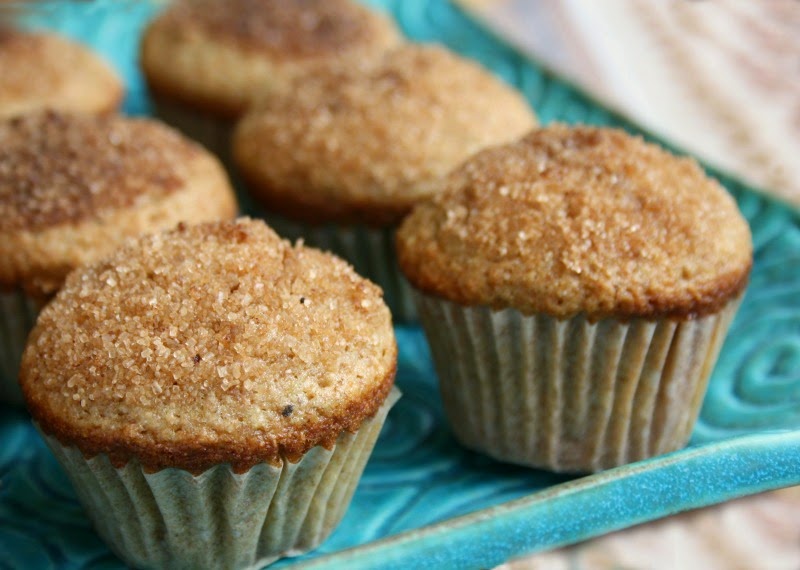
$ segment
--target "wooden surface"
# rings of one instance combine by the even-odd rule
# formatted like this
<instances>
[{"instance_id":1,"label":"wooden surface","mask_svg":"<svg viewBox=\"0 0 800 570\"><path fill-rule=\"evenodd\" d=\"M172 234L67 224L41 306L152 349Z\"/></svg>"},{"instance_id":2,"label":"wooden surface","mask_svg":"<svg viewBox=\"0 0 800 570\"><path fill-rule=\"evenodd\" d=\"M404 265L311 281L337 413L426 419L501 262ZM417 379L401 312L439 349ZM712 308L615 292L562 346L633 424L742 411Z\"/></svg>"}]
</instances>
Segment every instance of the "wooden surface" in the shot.
<instances>
[{"instance_id":1,"label":"wooden surface","mask_svg":"<svg viewBox=\"0 0 800 570\"><path fill-rule=\"evenodd\" d=\"M733 501L717 506L690 512L604 536L578 545L529 557L500 566L497 570L610 570L614 569L681 570L701 569L706 570L797 570L800 566L800 487L794 487Z\"/></svg>"},{"instance_id":2,"label":"wooden surface","mask_svg":"<svg viewBox=\"0 0 800 570\"><path fill-rule=\"evenodd\" d=\"M800 0L705 0L697 3L684 0L602 0L460 0L478 19L539 62L582 87L593 96L662 137L779 198L800 206ZM502 570L552 569L556 570L613 569L733 569L800 570L800 486L743 499L679 515L609 535L574 546L529 557L503 565Z\"/></svg>"},{"instance_id":3,"label":"wooden surface","mask_svg":"<svg viewBox=\"0 0 800 570\"><path fill-rule=\"evenodd\" d=\"M800 206L800 20L800 0L658 0L602 0L458 0L489 27L541 63L578 84L607 105L623 113L641 125L712 164Z\"/></svg>"}]
</instances>

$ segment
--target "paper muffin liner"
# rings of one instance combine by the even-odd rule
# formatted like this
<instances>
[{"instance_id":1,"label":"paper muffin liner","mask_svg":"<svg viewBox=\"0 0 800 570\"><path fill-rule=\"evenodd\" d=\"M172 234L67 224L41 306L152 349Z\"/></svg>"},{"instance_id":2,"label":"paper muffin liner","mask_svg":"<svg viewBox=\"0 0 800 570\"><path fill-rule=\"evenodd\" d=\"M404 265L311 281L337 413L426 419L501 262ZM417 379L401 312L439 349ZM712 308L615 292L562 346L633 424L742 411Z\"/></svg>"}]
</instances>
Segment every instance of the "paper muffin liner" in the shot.
<instances>
[{"instance_id":1,"label":"paper muffin liner","mask_svg":"<svg viewBox=\"0 0 800 570\"><path fill-rule=\"evenodd\" d=\"M595 472L682 448L687 443L700 409L710 374L741 299L732 300L717 314L685 321L632 319L623 321L608 318L592 323L584 317L558 319L542 315L526 316L513 309L494 311L484 306L466 307L420 293L416 298L439 378L445 410L457 439L465 446L503 461L562 472Z\"/></svg>"},{"instance_id":2,"label":"paper muffin liner","mask_svg":"<svg viewBox=\"0 0 800 570\"><path fill-rule=\"evenodd\" d=\"M29 334L35 323L40 306L23 292L20 288L9 292L0 292L0 358L0 402L19 406L23 405L22 393L18 380L20 362Z\"/></svg>"},{"instance_id":3,"label":"paper muffin liner","mask_svg":"<svg viewBox=\"0 0 800 570\"><path fill-rule=\"evenodd\" d=\"M180 131L188 137L201 144L208 150L218 156L227 170L231 172L231 137L235 124L234 120L224 119L205 113L158 96L152 97L154 115L164 122Z\"/></svg>"},{"instance_id":4,"label":"paper muffin liner","mask_svg":"<svg viewBox=\"0 0 800 570\"><path fill-rule=\"evenodd\" d=\"M411 322L417 320L417 313L410 285L400 270L395 251L394 238L396 227L374 228L362 225L343 226L334 224L317 225L304 224L274 215L266 215L265 219L270 226L283 237L293 240L303 238L306 244L335 254L351 263L357 272L383 288L385 302L389 307L395 322Z\"/></svg>"},{"instance_id":5,"label":"paper muffin liner","mask_svg":"<svg viewBox=\"0 0 800 570\"><path fill-rule=\"evenodd\" d=\"M241 474L234 473L229 464L215 466L198 476L174 467L148 474L135 459L122 468L115 468L104 454L87 460L77 448L64 446L54 437L42 435L65 470L99 534L128 565L143 568L259 568L282 557L299 555L316 547L327 537L344 515L389 410L401 395L395 387L373 418L366 420L355 434L344 432L330 451L318 445L306 453L298 463L284 462L282 468L262 463Z\"/></svg>"}]
</instances>

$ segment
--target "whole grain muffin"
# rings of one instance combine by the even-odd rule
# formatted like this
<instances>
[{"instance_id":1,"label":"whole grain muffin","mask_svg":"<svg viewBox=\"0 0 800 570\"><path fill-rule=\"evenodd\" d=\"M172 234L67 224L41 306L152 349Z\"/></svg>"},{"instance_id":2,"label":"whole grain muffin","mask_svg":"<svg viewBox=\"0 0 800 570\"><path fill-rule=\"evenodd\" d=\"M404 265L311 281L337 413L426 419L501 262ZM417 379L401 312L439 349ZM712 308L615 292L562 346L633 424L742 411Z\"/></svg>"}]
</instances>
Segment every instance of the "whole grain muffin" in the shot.
<instances>
[{"instance_id":1,"label":"whole grain muffin","mask_svg":"<svg viewBox=\"0 0 800 570\"><path fill-rule=\"evenodd\" d=\"M223 157L228 153L231 122L243 113L255 99L285 88L314 65L356 65L378 56L384 50L400 42L400 34L388 19L350 0L177 0L147 27L141 46L141 64L161 117L177 126Z\"/></svg>"},{"instance_id":2,"label":"whole grain muffin","mask_svg":"<svg viewBox=\"0 0 800 570\"><path fill-rule=\"evenodd\" d=\"M62 111L92 113L108 113L114 111L122 101L124 90L120 79L112 68L91 51L75 42L51 33L31 33L5 28L0 24L0 119L48 108Z\"/></svg>"},{"instance_id":3,"label":"whole grain muffin","mask_svg":"<svg viewBox=\"0 0 800 570\"><path fill-rule=\"evenodd\" d=\"M400 267L418 292L418 306L435 358L445 404L457 437L466 445L503 460L562 471L594 471L677 449L687 443L721 344L747 284L752 261L750 230L731 197L690 159L679 158L618 130L555 125L531 133L519 142L480 153L451 174L443 192L415 209L398 232L397 244Z\"/></svg>"},{"instance_id":4,"label":"whole grain muffin","mask_svg":"<svg viewBox=\"0 0 800 570\"><path fill-rule=\"evenodd\" d=\"M172 227L180 221L201 221L235 217L237 204L221 164L205 150L158 122L110 116L94 116L41 111L0 121L0 307L3 324L0 328L1 400L21 402L16 377L25 340L39 307L59 289L70 270L106 255L131 236Z\"/></svg>"},{"instance_id":5,"label":"whole grain muffin","mask_svg":"<svg viewBox=\"0 0 800 570\"><path fill-rule=\"evenodd\" d=\"M276 227L303 234L310 242L345 256L358 270L383 286L395 317L407 317L392 245L394 228L415 204L436 192L444 175L478 150L517 139L536 125L535 116L521 95L476 64L439 46L409 44L387 53L381 61L361 69L321 71L303 82L295 91L271 99L249 113L238 125L234 140L234 159L254 196L268 212L306 225L291 229L284 223Z\"/></svg>"},{"instance_id":6,"label":"whole grain muffin","mask_svg":"<svg viewBox=\"0 0 800 570\"><path fill-rule=\"evenodd\" d=\"M344 513L387 412L398 395L392 391L397 355L391 319L379 288L357 275L344 261L325 253L282 240L262 222L244 220L210 223L147 236L72 275L54 300L42 311L23 358L20 378L30 413L70 477L98 532L128 564L138 567L201 568L249 568L312 548L325 538Z\"/></svg>"}]
</instances>

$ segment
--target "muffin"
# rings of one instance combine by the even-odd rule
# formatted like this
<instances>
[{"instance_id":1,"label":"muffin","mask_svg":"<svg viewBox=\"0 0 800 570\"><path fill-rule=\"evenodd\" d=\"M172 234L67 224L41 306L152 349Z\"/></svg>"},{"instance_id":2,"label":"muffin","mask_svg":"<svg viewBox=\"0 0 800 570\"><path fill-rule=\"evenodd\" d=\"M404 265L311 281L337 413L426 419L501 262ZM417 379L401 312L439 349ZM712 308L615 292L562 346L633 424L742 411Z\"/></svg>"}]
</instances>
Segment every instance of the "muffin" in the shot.
<instances>
[{"instance_id":1,"label":"muffin","mask_svg":"<svg viewBox=\"0 0 800 570\"><path fill-rule=\"evenodd\" d=\"M377 287L355 274L350 265L328 254L282 240L262 222L243 220L184 226L168 233L150 235L71 275L55 299L42 312L24 355L20 377L26 401L39 430L67 472L98 532L127 564L137 567L190 568L250 568L311 549L327 536L347 507L388 410L398 395L393 389L397 352L390 316Z\"/></svg>"},{"instance_id":2,"label":"muffin","mask_svg":"<svg viewBox=\"0 0 800 570\"><path fill-rule=\"evenodd\" d=\"M723 339L746 288L752 261L751 235L732 198L691 159L677 157L618 130L556 125L532 132L518 142L479 153L450 175L442 193L416 208L399 229L397 241L399 264L416 291L418 306L435 362L446 411L456 437L466 446L504 461L567 472L597 471L675 450L687 443Z\"/></svg>"},{"instance_id":3,"label":"muffin","mask_svg":"<svg viewBox=\"0 0 800 570\"><path fill-rule=\"evenodd\" d=\"M235 217L236 203L224 171L217 160L206 151L170 129L151 120L136 120L113 116L92 116L43 111L0 121L0 333L0 401L22 403L16 376L23 347L40 305L47 301L60 287L68 273L76 267L107 255L127 238L142 233L171 228L180 221L201 221Z\"/></svg>"},{"instance_id":4,"label":"muffin","mask_svg":"<svg viewBox=\"0 0 800 570\"><path fill-rule=\"evenodd\" d=\"M316 65L354 65L377 56L384 50L400 41L399 33L388 19L350 0L234 0L223 2L215 0L177 0L147 27L141 46L141 65L161 118L178 127L225 159L229 156L230 134L234 120L242 114L255 99L286 88L294 79Z\"/></svg>"},{"instance_id":5,"label":"muffin","mask_svg":"<svg viewBox=\"0 0 800 570\"><path fill-rule=\"evenodd\" d=\"M359 69L322 71L304 82L293 92L272 98L246 115L236 129L233 148L235 163L256 200L262 205L271 224L289 236L303 235L308 242L343 256L361 273L381 285L396 319L407 320L413 317L413 304L396 266L393 242L394 229L414 205L435 193L444 175L481 148L517 139L536 125L536 118L521 95L479 66L439 46L409 44L387 53L379 63Z\"/></svg>"},{"instance_id":6,"label":"muffin","mask_svg":"<svg viewBox=\"0 0 800 570\"><path fill-rule=\"evenodd\" d=\"M48 108L68 112L97 113L108 113L117 109L123 99L124 91L121 81L113 69L92 52L75 42L51 33L29 33L2 27L0 22L0 108L0 119Z\"/></svg>"}]
</instances>

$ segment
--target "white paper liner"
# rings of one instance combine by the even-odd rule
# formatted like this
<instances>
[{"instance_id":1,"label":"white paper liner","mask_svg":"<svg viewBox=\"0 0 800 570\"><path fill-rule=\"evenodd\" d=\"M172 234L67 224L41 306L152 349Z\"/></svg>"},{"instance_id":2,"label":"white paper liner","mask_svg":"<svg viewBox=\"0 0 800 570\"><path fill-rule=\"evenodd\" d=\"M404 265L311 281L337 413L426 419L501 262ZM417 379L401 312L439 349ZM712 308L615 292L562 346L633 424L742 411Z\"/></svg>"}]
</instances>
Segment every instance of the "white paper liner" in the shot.
<instances>
[{"instance_id":1,"label":"white paper liner","mask_svg":"<svg viewBox=\"0 0 800 570\"><path fill-rule=\"evenodd\" d=\"M35 323L39 310L39 305L24 293L20 288L10 292L0 292L0 402L19 406L23 405L22 393L18 381L19 368L21 359L29 334Z\"/></svg>"},{"instance_id":2,"label":"white paper liner","mask_svg":"<svg viewBox=\"0 0 800 570\"><path fill-rule=\"evenodd\" d=\"M385 300L391 311L395 322L411 322L417 320L417 313L410 286L400 270L395 251L394 238L396 227L373 228L362 225L343 226L334 224L316 225L302 224L277 215L267 214L265 218L268 224L283 237L293 240L303 238L306 244L335 254L351 263L358 273L380 286L383 290Z\"/></svg>"},{"instance_id":3,"label":"white paper liner","mask_svg":"<svg viewBox=\"0 0 800 570\"><path fill-rule=\"evenodd\" d=\"M584 316L562 320L542 315L526 316L513 309L494 311L487 307L464 307L432 296L416 294L421 321L428 338L439 379L444 406L455 436L467 447L504 461L562 472L594 472L679 449L688 441L723 341L741 299L734 300L716 314L688 321L633 319L623 322L607 318L591 324Z\"/></svg>"},{"instance_id":4,"label":"white paper liner","mask_svg":"<svg viewBox=\"0 0 800 570\"><path fill-rule=\"evenodd\" d=\"M228 464L216 466L197 476L183 470L170 468L147 474L136 460L116 469L104 454L87 460L77 448L62 446L54 437L42 435L64 468L99 534L127 564L140 568L259 568L282 557L299 555L316 547L324 540L343 517L389 410L401 395L395 387L374 417L366 420L355 434L343 433L330 451L319 446L311 449L296 465L286 461L281 468L262 463L241 474L234 473Z\"/></svg>"},{"instance_id":5,"label":"white paper liner","mask_svg":"<svg viewBox=\"0 0 800 570\"><path fill-rule=\"evenodd\" d=\"M152 99L154 113L159 119L179 130L190 138L201 144L221 159L226 168L230 170L231 160L231 152L230 143L235 121L224 119L205 113L155 95Z\"/></svg>"}]
</instances>

